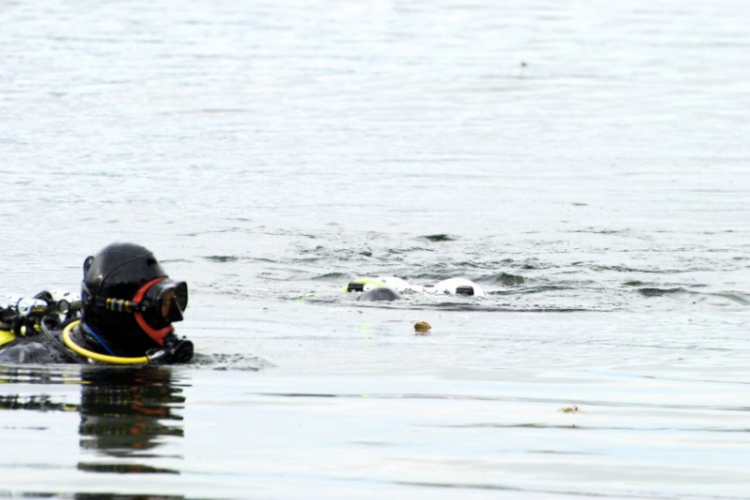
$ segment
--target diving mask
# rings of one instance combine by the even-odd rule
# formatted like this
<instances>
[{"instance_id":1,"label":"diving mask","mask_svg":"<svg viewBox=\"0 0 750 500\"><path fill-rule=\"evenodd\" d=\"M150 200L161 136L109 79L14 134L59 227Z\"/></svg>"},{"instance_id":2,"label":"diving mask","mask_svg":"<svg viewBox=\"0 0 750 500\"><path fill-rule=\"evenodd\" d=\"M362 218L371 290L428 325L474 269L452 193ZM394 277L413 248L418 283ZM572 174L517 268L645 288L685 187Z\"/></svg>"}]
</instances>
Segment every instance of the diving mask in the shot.
<instances>
[{"instance_id":1,"label":"diving mask","mask_svg":"<svg viewBox=\"0 0 750 500\"><path fill-rule=\"evenodd\" d=\"M134 314L136 322L145 333L160 345L164 345L164 337L175 330L170 323L183 320L183 313L188 303L188 288L186 282L172 280L163 276L153 279L145 284L137 291L132 300L109 298L94 298L84 287L84 304L87 300L93 305L99 306L111 311Z\"/></svg>"},{"instance_id":2,"label":"diving mask","mask_svg":"<svg viewBox=\"0 0 750 500\"><path fill-rule=\"evenodd\" d=\"M147 323L156 328L161 328L171 323L183 320L183 313L188 304L188 290L187 283L182 281L176 281L163 277L147 282L134 296L133 302L139 303L139 309Z\"/></svg>"}]
</instances>

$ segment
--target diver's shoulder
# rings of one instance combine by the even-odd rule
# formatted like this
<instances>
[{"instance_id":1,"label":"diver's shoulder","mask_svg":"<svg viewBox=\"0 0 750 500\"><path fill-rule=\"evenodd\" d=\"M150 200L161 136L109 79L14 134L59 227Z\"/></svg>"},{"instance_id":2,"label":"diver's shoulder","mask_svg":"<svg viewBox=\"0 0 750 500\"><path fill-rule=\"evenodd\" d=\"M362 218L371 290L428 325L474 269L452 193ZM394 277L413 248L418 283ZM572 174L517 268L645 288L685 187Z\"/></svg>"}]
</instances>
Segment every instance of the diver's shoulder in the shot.
<instances>
[{"instance_id":1,"label":"diver's shoulder","mask_svg":"<svg viewBox=\"0 0 750 500\"><path fill-rule=\"evenodd\" d=\"M69 362L68 358L55 347L46 342L36 339L20 337L0 348L0 363L25 364L38 364L65 363Z\"/></svg>"}]
</instances>

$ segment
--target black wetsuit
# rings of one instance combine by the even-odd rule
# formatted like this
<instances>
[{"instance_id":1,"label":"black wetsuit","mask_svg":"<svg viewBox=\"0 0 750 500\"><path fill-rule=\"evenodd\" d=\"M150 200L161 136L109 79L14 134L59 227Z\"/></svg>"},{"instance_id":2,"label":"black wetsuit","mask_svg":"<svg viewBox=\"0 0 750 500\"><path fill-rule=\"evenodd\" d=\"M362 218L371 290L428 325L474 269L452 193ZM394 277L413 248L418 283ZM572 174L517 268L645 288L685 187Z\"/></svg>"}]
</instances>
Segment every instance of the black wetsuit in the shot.
<instances>
[{"instance_id":1,"label":"black wetsuit","mask_svg":"<svg viewBox=\"0 0 750 500\"><path fill-rule=\"evenodd\" d=\"M59 349L55 346L37 339L31 339L25 338L19 338L5 345L0 348L0 364L4 363L19 364L39 364L62 363L70 363L77 362L66 356L64 352Z\"/></svg>"},{"instance_id":2,"label":"black wetsuit","mask_svg":"<svg viewBox=\"0 0 750 500\"><path fill-rule=\"evenodd\" d=\"M61 337L62 329L50 329L45 326L45 331L29 337L23 336L18 336L12 341L0 346L0 363L25 364L75 363L85 362L85 358L78 355L64 345ZM86 345L86 341L78 340L82 344Z\"/></svg>"},{"instance_id":3,"label":"black wetsuit","mask_svg":"<svg viewBox=\"0 0 750 500\"><path fill-rule=\"evenodd\" d=\"M44 364L71 363L82 364L89 363L89 358L78 354L64 344L62 337L62 332L66 326L76 319L73 319L55 326L49 325L43 320L39 322L39 328L26 328L36 332L31 336L23 336L17 335L15 339L5 344L0 347L0 364ZM150 351L148 364L182 364L187 363L193 358L193 343L183 337L178 339L171 333L165 341L165 346L158 353L154 352L158 347ZM100 341L78 325L70 331L70 340L76 345L94 353L105 355L113 355L104 349ZM115 343L111 338L107 343L109 349L116 353L114 357L144 357L146 353L140 355L129 353L123 345Z\"/></svg>"}]
</instances>

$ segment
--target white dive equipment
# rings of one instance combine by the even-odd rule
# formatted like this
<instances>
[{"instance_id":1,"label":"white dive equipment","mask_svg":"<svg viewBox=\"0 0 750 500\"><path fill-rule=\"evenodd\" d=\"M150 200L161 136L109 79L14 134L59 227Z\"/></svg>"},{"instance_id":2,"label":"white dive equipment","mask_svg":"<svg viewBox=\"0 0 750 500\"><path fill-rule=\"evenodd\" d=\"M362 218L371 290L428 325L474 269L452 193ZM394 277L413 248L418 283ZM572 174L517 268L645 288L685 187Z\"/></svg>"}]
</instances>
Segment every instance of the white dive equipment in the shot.
<instances>
[{"instance_id":1,"label":"white dive equipment","mask_svg":"<svg viewBox=\"0 0 750 500\"><path fill-rule=\"evenodd\" d=\"M420 293L454 295L475 296L483 297L487 295L485 291L477 284L465 278L454 278L443 280L432 286L425 286L413 285L406 281L400 278L389 276L382 276L378 277L365 277L359 278L351 282L345 287L345 291L350 292L366 292L373 289L382 287L389 288L399 293Z\"/></svg>"},{"instance_id":2,"label":"white dive equipment","mask_svg":"<svg viewBox=\"0 0 750 500\"><path fill-rule=\"evenodd\" d=\"M426 293L442 294L476 296L484 297L488 295L479 285L467 279L458 277L445 280L439 282L433 286L424 288Z\"/></svg>"},{"instance_id":3,"label":"white dive equipment","mask_svg":"<svg viewBox=\"0 0 750 500\"><path fill-rule=\"evenodd\" d=\"M422 292L424 287L412 285L403 279L395 277L379 276L381 277L362 277L351 282L345 287L345 291L350 292L366 292L372 289L383 287L389 288L399 293L410 292Z\"/></svg>"}]
</instances>

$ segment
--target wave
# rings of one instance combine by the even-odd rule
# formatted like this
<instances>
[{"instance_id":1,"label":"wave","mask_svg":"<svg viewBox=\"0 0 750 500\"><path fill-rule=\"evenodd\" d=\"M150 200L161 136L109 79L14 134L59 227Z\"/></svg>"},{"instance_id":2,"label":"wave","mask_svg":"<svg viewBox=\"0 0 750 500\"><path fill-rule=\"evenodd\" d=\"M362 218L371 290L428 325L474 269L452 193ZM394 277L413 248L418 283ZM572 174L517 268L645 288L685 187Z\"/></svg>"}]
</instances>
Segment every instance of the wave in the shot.
<instances>
[{"instance_id":1,"label":"wave","mask_svg":"<svg viewBox=\"0 0 750 500\"><path fill-rule=\"evenodd\" d=\"M453 241L456 239L455 238L446 234L435 234L433 235L428 235L420 237L423 238L433 242L440 242Z\"/></svg>"},{"instance_id":2,"label":"wave","mask_svg":"<svg viewBox=\"0 0 750 500\"><path fill-rule=\"evenodd\" d=\"M351 280L363 276L396 276L418 286L429 286L446 279L462 277L480 284L489 296L473 305L461 301L454 305L433 301L393 307L510 311L622 310L733 307L750 305L750 297L742 288L746 262L737 248L704 248L699 240L691 246L674 247L671 240L659 241L656 235L609 228L589 228L567 235L575 241L541 233L500 234L481 238L439 231L412 234L371 231L350 232L335 228L312 235L302 234L298 231L274 231L274 244L262 247L263 254L253 250L229 249L201 258L215 273L202 284L213 293L233 295L240 299L278 297L295 299L301 295L314 296L322 303L348 302L337 293ZM600 245L601 239L585 238L585 232L632 238L632 243L618 241L617 247ZM217 273L216 265L231 266L232 276ZM246 233L266 234L259 228Z\"/></svg>"},{"instance_id":3,"label":"wave","mask_svg":"<svg viewBox=\"0 0 750 500\"><path fill-rule=\"evenodd\" d=\"M504 272L499 272L501 273L490 275L480 276L476 281L483 283L495 284L499 284L505 286L515 286L520 285L526 282L526 278L522 276L508 273Z\"/></svg>"},{"instance_id":4,"label":"wave","mask_svg":"<svg viewBox=\"0 0 750 500\"><path fill-rule=\"evenodd\" d=\"M724 299L737 304L744 305L750 305L750 294L733 291L701 292L687 289L682 287L669 288L647 287L637 289L638 293L646 297L664 297L662 296L677 297L684 296L693 299L697 297L702 298L709 299L713 298Z\"/></svg>"},{"instance_id":5,"label":"wave","mask_svg":"<svg viewBox=\"0 0 750 500\"><path fill-rule=\"evenodd\" d=\"M223 263L226 262L233 262L239 260L239 257L231 255L213 255L211 256L206 256L204 257L205 259L210 261Z\"/></svg>"},{"instance_id":6,"label":"wave","mask_svg":"<svg viewBox=\"0 0 750 500\"><path fill-rule=\"evenodd\" d=\"M275 365L269 361L259 357L237 353L225 354L220 353L214 354L209 354L195 353L194 358L188 366L191 368L202 368L221 371L225 370L258 371L262 369L275 367Z\"/></svg>"}]
</instances>

